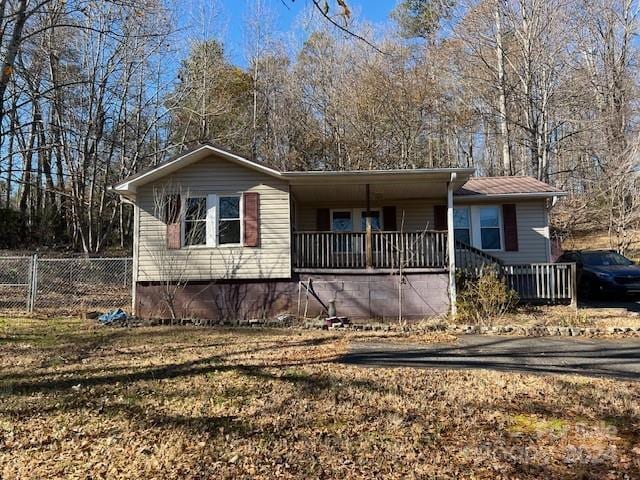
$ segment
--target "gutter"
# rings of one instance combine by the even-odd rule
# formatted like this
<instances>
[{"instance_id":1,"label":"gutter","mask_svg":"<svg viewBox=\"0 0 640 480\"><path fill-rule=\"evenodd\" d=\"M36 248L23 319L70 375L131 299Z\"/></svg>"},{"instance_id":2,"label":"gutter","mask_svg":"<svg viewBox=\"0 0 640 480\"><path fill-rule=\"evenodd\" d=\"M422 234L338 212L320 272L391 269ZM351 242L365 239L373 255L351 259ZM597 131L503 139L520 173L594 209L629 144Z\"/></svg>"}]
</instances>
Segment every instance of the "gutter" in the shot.
<instances>
[{"instance_id":1,"label":"gutter","mask_svg":"<svg viewBox=\"0 0 640 480\"><path fill-rule=\"evenodd\" d=\"M424 168L420 169L402 169L380 170L363 170L341 171L324 171L320 170L312 171L286 171L281 173L281 177L288 178L315 177L322 177L327 176L331 177L338 176L362 176L369 175L374 176L397 175L405 175L407 176L425 174L429 175L436 174L466 173L471 174L475 172L474 168Z\"/></svg>"},{"instance_id":2,"label":"gutter","mask_svg":"<svg viewBox=\"0 0 640 480\"><path fill-rule=\"evenodd\" d=\"M484 199L491 200L498 200L505 199L503 200L516 199L534 199L555 198L568 196L568 192L539 192L521 193L499 194L488 194L454 195L457 201L462 202L466 200L480 200Z\"/></svg>"}]
</instances>

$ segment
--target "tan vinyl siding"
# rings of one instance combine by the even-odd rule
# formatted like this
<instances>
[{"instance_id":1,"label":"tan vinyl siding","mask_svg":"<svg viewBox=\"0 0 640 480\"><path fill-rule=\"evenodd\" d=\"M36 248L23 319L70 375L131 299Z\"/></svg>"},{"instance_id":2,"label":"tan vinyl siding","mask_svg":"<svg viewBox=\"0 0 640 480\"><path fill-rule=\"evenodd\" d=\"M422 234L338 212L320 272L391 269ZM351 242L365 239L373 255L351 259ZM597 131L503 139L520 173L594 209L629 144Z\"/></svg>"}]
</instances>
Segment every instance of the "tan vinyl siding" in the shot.
<instances>
[{"instance_id":1,"label":"tan vinyl siding","mask_svg":"<svg viewBox=\"0 0 640 480\"><path fill-rule=\"evenodd\" d=\"M396 212L397 228L400 230L404 212L404 231L421 231L425 229L433 229L434 224L433 215L433 209L434 201L426 200L407 200L397 201L380 201L371 203L371 208L377 208L381 209L385 206L395 206L397 210ZM365 208L364 202L346 205L340 202L325 202L312 205L308 204L296 204L296 227L297 231L316 231L317 208L342 209Z\"/></svg>"},{"instance_id":2,"label":"tan vinyl siding","mask_svg":"<svg viewBox=\"0 0 640 480\"><path fill-rule=\"evenodd\" d=\"M178 270L187 264L186 274L180 276L184 280L211 280L226 278L239 279L287 278L291 277L289 191L287 182L213 156L185 167L167 178L149 185L141 186L137 194L137 203L140 208L138 250L138 281L163 281L170 270ZM154 213L154 189L161 189L166 182L188 196L238 194L248 191L260 193L260 238L258 247L211 247L201 246L171 250L173 268L159 267L160 258L168 253L157 254L164 246L166 239L166 226Z\"/></svg>"},{"instance_id":3,"label":"tan vinyl siding","mask_svg":"<svg viewBox=\"0 0 640 480\"><path fill-rule=\"evenodd\" d=\"M404 201L395 203L396 208L397 227L400 231L403 220L404 213L404 231L421 231L427 229L434 230L434 207L435 203L432 201Z\"/></svg>"}]
</instances>

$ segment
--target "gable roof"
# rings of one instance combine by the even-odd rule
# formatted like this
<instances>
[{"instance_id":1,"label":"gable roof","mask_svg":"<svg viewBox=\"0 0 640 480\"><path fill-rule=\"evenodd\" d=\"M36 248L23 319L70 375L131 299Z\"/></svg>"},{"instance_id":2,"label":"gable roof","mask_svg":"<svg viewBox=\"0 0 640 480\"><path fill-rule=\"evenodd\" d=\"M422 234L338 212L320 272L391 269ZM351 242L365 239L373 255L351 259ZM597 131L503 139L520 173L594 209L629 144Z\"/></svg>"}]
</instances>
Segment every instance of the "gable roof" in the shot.
<instances>
[{"instance_id":1,"label":"gable roof","mask_svg":"<svg viewBox=\"0 0 640 480\"><path fill-rule=\"evenodd\" d=\"M456 190L455 195L464 198L513 196L534 197L548 197L565 195L565 193L545 183L530 177L478 177L468 178L474 173L474 168L428 168L393 170L339 171L280 171L249 159L225 148L208 143L203 143L158 166L127 177L111 187L112 190L124 196L136 195L137 187L161 178L182 168L214 154L222 158L250 169L287 181L291 184L302 184L324 182L351 184L356 180L361 183L383 183L397 180L414 181L447 181L455 171L457 175L457 185L462 185Z\"/></svg>"},{"instance_id":2,"label":"gable roof","mask_svg":"<svg viewBox=\"0 0 640 480\"><path fill-rule=\"evenodd\" d=\"M170 160L156 167L144 171L128 177L112 186L112 190L123 195L132 193L135 194L137 187L158 179L166 175L198 161L212 154L216 154L220 157L235 163L271 176L281 178L280 172L225 149L211 144L205 143L185 152Z\"/></svg>"},{"instance_id":3,"label":"gable roof","mask_svg":"<svg viewBox=\"0 0 640 480\"><path fill-rule=\"evenodd\" d=\"M458 197L485 197L508 196L526 196L541 197L564 196L566 193L546 183L532 177L524 176L502 176L500 177L474 177L470 179L459 189L454 193Z\"/></svg>"}]
</instances>

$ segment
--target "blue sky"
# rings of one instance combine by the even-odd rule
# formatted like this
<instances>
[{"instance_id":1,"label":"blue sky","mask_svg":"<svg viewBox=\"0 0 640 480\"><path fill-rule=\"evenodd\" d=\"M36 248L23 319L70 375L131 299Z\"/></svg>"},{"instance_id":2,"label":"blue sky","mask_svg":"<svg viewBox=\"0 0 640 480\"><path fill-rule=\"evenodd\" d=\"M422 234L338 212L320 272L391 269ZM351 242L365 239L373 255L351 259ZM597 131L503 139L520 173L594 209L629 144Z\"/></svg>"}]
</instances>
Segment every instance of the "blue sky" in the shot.
<instances>
[{"instance_id":1,"label":"blue sky","mask_svg":"<svg viewBox=\"0 0 640 480\"><path fill-rule=\"evenodd\" d=\"M178 14L187 30L202 30L197 24L203 24L196 17L202 18L202 13L193 13L206 9L208 18L216 17L210 23L208 28L210 35L224 40L228 56L235 63L243 66L246 62L243 57L243 26L253 0L218 0L214 3L210 0L177 0ZM291 34L296 30L299 20L311 4L311 0L264 0L267 7L271 10L276 30L284 35ZM346 0L352 12L354 20L378 24L388 21L390 13L395 6L398 0ZM335 0L330 0L330 5L337 9Z\"/></svg>"}]
</instances>

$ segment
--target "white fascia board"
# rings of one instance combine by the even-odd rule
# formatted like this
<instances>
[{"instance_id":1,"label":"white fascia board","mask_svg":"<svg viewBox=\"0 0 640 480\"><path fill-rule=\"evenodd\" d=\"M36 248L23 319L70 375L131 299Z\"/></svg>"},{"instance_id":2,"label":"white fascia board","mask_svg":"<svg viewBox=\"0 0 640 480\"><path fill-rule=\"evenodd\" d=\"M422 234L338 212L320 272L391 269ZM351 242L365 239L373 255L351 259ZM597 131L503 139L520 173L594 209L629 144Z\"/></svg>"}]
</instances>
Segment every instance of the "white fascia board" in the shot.
<instances>
[{"instance_id":1,"label":"white fascia board","mask_svg":"<svg viewBox=\"0 0 640 480\"><path fill-rule=\"evenodd\" d=\"M328 182L344 184L370 184L430 182L445 183L450 182L452 173L456 173L456 179L453 183L457 188L466 183L473 173L475 169L466 169L449 168L445 169L430 169L396 170L352 171L320 171L298 172L283 172L282 176L289 181L291 185L322 185Z\"/></svg>"},{"instance_id":2,"label":"white fascia board","mask_svg":"<svg viewBox=\"0 0 640 480\"><path fill-rule=\"evenodd\" d=\"M429 176L441 174L447 176L452 173L457 173L471 175L476 171L472 168L420 168L418 169L404 169L382 170L364 170L342 171L288 171L282 172L282 176L289 179L306 178L321 178L328 177L332 178L339 177L363 177L370 176L374 177L381 176L387 176L391 177L400 176Z\"/></svg>"}]
</instances>

